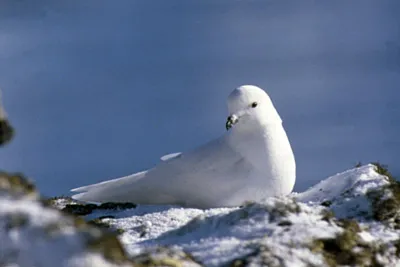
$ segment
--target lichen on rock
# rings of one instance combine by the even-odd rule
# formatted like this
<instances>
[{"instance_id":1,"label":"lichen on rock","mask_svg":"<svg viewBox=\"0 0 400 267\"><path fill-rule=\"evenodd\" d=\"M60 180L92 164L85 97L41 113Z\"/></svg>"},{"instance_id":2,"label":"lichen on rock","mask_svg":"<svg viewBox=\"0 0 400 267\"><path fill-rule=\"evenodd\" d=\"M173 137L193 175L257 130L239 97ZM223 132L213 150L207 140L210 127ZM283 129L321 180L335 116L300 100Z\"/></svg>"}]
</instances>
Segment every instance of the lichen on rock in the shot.
<instances>
[{"instance_id":1,"label":"lichen on rock","mask_svg":"<svg viewBox=\"0 0 400 267\"><path fill-rule=\"evenodd\" d=\"M400 182L395 179L389 171L386 165L383 165L379 163L374 163L377 173L378 173L387 177L389 182L388 184L382 187L372 191L368 192L368 198L371 200L373 216L375 220L383 222L387 225L396 229L400 229Z\"/></svg>"},{"instance_id":2,"label":"lichen on rock","mask_svg":"<svg viewBox=\"0 0 400 267\"><path fill-rule=\"evenodd\" d=\"M324 256L326 263L330 266L358 266L362 267L367 266L384 266L378 262L379 256L379 245L363 242L359 234L361 231L359 224L354 220L340 220L336 222L342 229L342 231L332 238L316 239L312 242L311 248L313 252L320 253Z\"/></svg>"},{"instance_id":3,"label":"lichen on rock","mask_svg":"<svg viewBox=\"0 0 400 267\"><path fill-rule=\"evenodd\" d=\"M180 250L175 249L166 247L158 247L154 249L150 249L132 258L132 260L136 266L141 267L155 267L159 266L174 267L181 267L185 266L190 267L199 267L202 265L195 261L191 255Z\"/></svg>"},{"instance_id":4,"label":"lichen on rock","mask_svg":"<svg viewBox=\"0 0 400 267\"><path fill-rule=\"evenodd\" d=\"M132 203L128 203L122 202L124 203L112 202L107 202L99 205L95 204L82 204L78 203L66 204L62 211L76 215L86 215L90 214L96 210L123 210L136 208L137 205Z\"/></svg>"},{"instance_id":5,"label":"lichen on rock","mask_svg":"<svg viewBox=\"0 0 400 267\"><path fill-rule=\"evenodd\" d=\"M36 190L35 185L20 173L15 173L9 174L5 172L0 172L0 196L10 195L17 196L34 199L38 199L39 195Z\"/></svg>"}]
</instances>

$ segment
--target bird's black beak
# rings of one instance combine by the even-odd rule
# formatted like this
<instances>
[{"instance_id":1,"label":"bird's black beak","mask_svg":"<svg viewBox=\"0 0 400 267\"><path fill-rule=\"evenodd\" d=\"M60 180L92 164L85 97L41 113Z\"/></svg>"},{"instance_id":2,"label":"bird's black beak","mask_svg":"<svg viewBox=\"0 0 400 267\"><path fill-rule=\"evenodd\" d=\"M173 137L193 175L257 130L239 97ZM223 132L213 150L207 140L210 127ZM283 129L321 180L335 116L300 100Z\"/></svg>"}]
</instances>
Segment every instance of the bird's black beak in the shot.
<instances>
[{"instance_id":1,"label":"bird's black beak","mask_svg":"<svg viewBox=\"0 0 400 267\"><path fill-rule=\"evenodd\" d=\"M226 123L226 130L230 130L228 129L232 128L233 125L237 123L239 119L238 118L236 115L232 115L228 117Z\"/></svg>"}]
</instances>

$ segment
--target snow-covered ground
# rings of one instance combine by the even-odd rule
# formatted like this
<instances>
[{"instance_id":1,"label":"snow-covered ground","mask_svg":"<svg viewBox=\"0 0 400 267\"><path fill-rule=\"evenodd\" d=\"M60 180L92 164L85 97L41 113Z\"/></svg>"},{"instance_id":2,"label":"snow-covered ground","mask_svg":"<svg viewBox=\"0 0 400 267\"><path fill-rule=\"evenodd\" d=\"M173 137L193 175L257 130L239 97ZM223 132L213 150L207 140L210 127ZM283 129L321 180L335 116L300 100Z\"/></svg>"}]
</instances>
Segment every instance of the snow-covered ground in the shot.
<instances>
[{"instance_id":1,"label":"snow-covered ground","mask_svg":"<svg viewBox=\"0 0 400 267\"><path fill-rule=\"evenodd\" d=\"M248 203L236 208L221 208L204 210L169 206L139 206L128 209L105 209L96 207L87 211L86 220L92 220L97 218L97 222L120 230L119 239L130 256L148 263L150 259L158 259L157 264L164 265L179 256L188 259L187 265L198 263L207 266L223 266L231 264L233 266L329 266L346 265L351 266L400 266L400 193L399 184L392 179L382 174L388 174L384 168L369 164L333 176L324 180L303 193L294 193L288 197L267 199L260 203ZM64 208L68 202L65 198L52 201L60 209ZM79 207L71 205L68 210Z\"/></svg>"},{"instance_id":2,"label":"snow-covered ground","mask_svg":"<svg viewBox=\"0 0 400 267\"><path fill-rule=\"evenodd\" d=\"M118 245L118 241L115 237L87 224L81 219L63 213L51 207L47 207L40 201L32 185L19 175L9 175L5 173L0 173L0 266L9 267L19 266L24 267L54 266L67 267L75 267L96 266L100 267L123 266L130 266L125 263L124 251Z\"/></svg>"}]
</instances>

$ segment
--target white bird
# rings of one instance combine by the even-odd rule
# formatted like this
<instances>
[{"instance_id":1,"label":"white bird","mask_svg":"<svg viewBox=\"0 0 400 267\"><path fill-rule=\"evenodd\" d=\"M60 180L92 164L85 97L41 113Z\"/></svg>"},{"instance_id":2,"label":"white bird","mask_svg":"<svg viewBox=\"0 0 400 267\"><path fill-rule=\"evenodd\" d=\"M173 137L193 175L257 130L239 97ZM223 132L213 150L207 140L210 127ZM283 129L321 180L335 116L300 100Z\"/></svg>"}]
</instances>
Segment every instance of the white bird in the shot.
<instances>
[{"instance_id":1,"label":"white bird","mask_svg":"<svg viewBox=\"0 0 400 267\"><path fill-rule=\"evenodd\" d=\"M161 158L161 162L153 168L124 177L74 189L71 191L82 192L71 197L76 200L90 202L131 202L139 204L174 204L189 207L205 208L234 206L238 206L247 201L258 201L264 198L289 194L294 187L296 176L296 169L294 156L286 133L282 125L282 121L269 96L259 87L251 85L244 85L234 90L229 96L227 102L230 115L226 123L227 133L191 151L167 155Z\"/></svg>"}]
</instances>

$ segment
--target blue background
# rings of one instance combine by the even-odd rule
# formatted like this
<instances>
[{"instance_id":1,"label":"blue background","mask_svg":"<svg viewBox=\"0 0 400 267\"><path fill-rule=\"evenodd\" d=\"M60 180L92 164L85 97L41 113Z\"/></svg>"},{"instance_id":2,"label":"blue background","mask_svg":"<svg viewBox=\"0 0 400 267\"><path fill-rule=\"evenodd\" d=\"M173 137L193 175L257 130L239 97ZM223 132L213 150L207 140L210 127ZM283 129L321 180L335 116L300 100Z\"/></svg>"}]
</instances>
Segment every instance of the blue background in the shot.
<instances>
[{"instance_id":1,"label":"blue background","mask_svg":"<svg viewBox=\"0 0 400 267\"><path fill-rule=\"evenodd\" d=\"M33 179L43 193L50 196L68 193L70 188L130 174L154 166L164 154L191 149L224 133L227 95L240 84L257 84L269 93L282 117L294 150L298 166L297 191L303 190L328 176L352 167L358 162L380 161L389 165L394 173L400 173L399 160L400 32L400 1L345 0L333 1L235 1L193 0L179 1L133 0L27 1L1 0L0 5L0 85L8 114L17 131L15 141L0 150L0 168L12 171L21 171Z\"/></svg>"}]
</instances>

